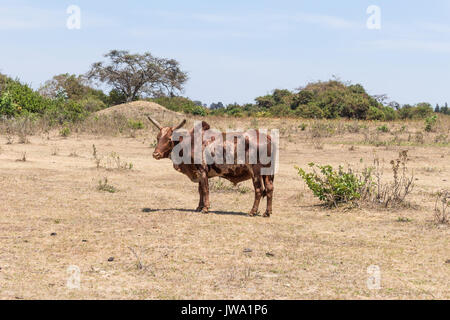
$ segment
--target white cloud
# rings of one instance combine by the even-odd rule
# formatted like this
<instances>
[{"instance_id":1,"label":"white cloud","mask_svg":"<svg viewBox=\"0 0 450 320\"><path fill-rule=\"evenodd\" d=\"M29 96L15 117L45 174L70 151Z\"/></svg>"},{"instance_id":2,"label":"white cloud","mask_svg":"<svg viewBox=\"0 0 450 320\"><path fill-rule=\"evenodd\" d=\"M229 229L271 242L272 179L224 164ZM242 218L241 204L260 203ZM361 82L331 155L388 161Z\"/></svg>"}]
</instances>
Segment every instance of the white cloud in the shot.
<instances>
[{"instance_id":1,"label":"white cloud","mask_svg":"<svg viewBox=\"0 0 450 320\"><path fill-rule=\"evenodd\" d=\"M331 28L340 29L348 29L352 28L363 27L363 25L360 25L352 21L337 17L325 15L311 14L302 13L291 16L286 16L286 19L301 22L318 25Z\"/></svg>"},{"instance_id":2,"label":"white cloud","mask_svg":"<svg viewBox=\"0 0 450 320\"><path fill-rule=\"evenodd\" d=\"M0 30L17 30L40 29L53 28L60 22L64 23L65 19L64 12L58 15L57 11L48 10L26 6L19 6L15 7L0 7Z\"/></svg>"},{"instance_id":3,"label":"white cloud","mask_svg":"<svg viewBox=\"0 0 450 320\"><path fill-rule=\"evenodd\" d=\"M255 25L268 23L293 22L319 25L325 27L340 29L345 29L358 27L364 27L364 25L338 17L328 15L305 13L279 14L250 14L240 15L218 14L192 13L184 13L176 12L160 11L155 14L168 19L185 19L215 24L238 23L250 25Z\"/></svg>"},{"instance_id":4,"label":"white cloud","mask_svg":"<svg viewBox=\"0 0 450 320\"><path fill-rule=\"evenodd\" d=\"M66 21L69 16L66 11L66 7L61 7L61 10L54 10L44 9L28 6L16 6L12 7L0 7L0 30L6 30L10 31L15 30L36 30L47 29L66 28ZM85 11L81 7L82 19L82 27L110 27L116 24L111 18L101 16L97 16Z\"/></svg>"},{"instance_id":5,"label":"white cloud","mask_svg":"<svg viewBox=\"0 0 450 320\"><path fill-rule=\"evenodd\" d=\"M441 24L433 23L424 23L420 24L420 26L427 31L429 31L439 33L450 33L450 25Z\"/></svg>"},{"instance_id":6,"label":"white cloud","mask_svg":"<svg viewBox=\"0 0 450 320\"><path fill-rule=\"evenodd\" d=\"M450 42L429 41L417 40L396 40L390 39L388 40L377 40L373 41L365 42L365 44L371 47L386 50L417 50L429 52L440 53L450 53Z\"/></svg>"}]
</instances>

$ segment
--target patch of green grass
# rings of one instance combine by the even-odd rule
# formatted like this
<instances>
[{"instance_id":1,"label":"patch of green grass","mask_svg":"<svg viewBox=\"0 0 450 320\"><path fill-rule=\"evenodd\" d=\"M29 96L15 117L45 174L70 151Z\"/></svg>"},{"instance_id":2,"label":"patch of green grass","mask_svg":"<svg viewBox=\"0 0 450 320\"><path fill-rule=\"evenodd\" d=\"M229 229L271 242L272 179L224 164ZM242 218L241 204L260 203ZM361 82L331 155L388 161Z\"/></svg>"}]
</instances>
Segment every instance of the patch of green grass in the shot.
<instances>
[{"instance_id":1,"label":"patch of green grass","mask_svg":"<svg viewBox=\"0 0 450 320\"><path fill-rule=\"evenodd\" d=\"M142 121L138 120L134 120L130 119L128 121L128 125L131 129L138 130L144 129L144 125Z\"/></svg>"},{"instance_id":2,"label":"patch of green grass","mask_svg":"<svg viewBox=\"0 0 450 320\"><path fill-rule=\"evenodd\" d=\"M106 177L102 180L99 180L98 183L97 189L98 191L102 191L111 193L115 193L118 192L118 189L110 184L109 185L108 180Z\"/></svg>"}]
</instances>

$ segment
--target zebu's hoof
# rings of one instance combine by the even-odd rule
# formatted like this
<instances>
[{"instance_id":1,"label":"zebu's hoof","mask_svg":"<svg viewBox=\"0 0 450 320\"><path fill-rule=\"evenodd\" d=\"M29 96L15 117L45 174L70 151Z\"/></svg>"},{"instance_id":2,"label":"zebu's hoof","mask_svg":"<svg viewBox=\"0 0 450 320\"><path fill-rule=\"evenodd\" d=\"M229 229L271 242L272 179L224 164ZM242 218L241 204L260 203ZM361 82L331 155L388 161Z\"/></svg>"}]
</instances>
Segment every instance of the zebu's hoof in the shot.
<instances>
[{"instance_id":1,"label":"zebu's hoof","mask_svg":"<svg viewBox=\"0 0 450 320\"><path fill-rule=\"evenodd\" d=\"M271 212L266 211L263 216L264 217L269 218L271 214Z\"/></svg>"},{"instance_id":2,"label":"zebu's hoof","mask_svg":"<svg viewBox=\"0 0 450 320\"><path fill-rule=\"evenodd\" d=\"M199 206L194 210L197 212L201 212L203 210L203 206Z\"/></svg>"},{"instance_id":3,"label":"zebu's hoof","mask_svg":"<svg viewBox=\"0 0 450 320\"><path fill-rule=\"evenodd\" d=\"M248 214L248 216L252 217L256 216L258 212L255 210L251 210Z\"/></svg>"},{"instance_id":4,"label":"zebu's hoof","mask_svg":"<svg viewBox=\"0 0 450 320\"><path fill-rule=\"evenodd\" d=\"M207 207L203 207L201 210L202 213L204 214L208 214L209 213L209 209Z\"/></svg>"}]
</instances>

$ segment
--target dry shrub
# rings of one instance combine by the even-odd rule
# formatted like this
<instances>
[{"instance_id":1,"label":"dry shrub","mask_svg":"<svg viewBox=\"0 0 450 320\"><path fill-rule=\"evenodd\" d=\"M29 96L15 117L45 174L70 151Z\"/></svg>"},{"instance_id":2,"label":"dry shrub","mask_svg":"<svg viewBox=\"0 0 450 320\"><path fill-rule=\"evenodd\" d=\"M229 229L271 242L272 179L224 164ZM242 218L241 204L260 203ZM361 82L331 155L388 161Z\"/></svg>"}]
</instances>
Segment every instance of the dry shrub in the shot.
<instances>
[{"instance_id":1,"label":"dry shrub","mask_svg":"<svg viewBox=\"0 0 450 320\"><path fill-rule=\"evenodd\" d=\"M115 193L118 191L117 188L112 185L108 183L108 179L106 176L103 180L99 180L98 182L97 189L98 191L102 191L111 193Z\"/></svg>"},{"instance_id":2,"label":"dry shrub","mask_svg":"<svg viewBox=\"0 0 450 320\"><path fill-rule=\"evenodd\" d=\"M436 222L441 224L445 224L449 223L449 219L447 211L450 205L450 191L444 190L437 192L437 195L435 203L435 210L434 208Z\"/></svg>"},{"instance_id":3,"label":"dry shrub","mask_svg":"<svg viewBox=\"0 0 450 320\"><path fill-rule=\"evenodd\" d=\"M393 181L386 183L382 181L383 174L379 159L374 159L374 173L376 189L370 194L368 198L377 203L381 203L384 207L393 206L397 206L405 203L405 199L412 191L414 187L414 174L409 172L407 167L408 159L408 149L400 152L398 158L390 161L393 178Z\"/></svg>"},{"instance_id":4,"label":"dry shrub","mask_svg":"<svg viewBox=\"0 0 450 320\"><path fill-rule=\"evenodd\" d=\"M105 115L93 116L88 118L82 122L78 123L74 125L74 131L79 132L88 133L97 135L108 136L117 136L121 134L129 134L133 130L129 125L129 120L123 115L116 113L111 114L113 115Z\"/></svg>"},{"instance_id":5,"label":"dry shrub","mask_svg":"<svg viewBox=\"0 0 450 320\"><path fill-rule=\"evenodd\" d=\"M116 170L132 170L134 166L132 162L127 162L122 160L119 154L115 152L111 152L109 155L105 156L99 154L94 143L93 146L93 159L96 165L97 169L103 168L109 171Z\"/></svg>"},{"instance_id":6,"label":"dry shrub","mask_svg":"<svg viewBox=\"0 0 450 320\"><path fill-rule=\"evenodd\" d=\"M353 121L352 123L347 125L346 128L349 133L359 133L361 128L358 122L357 121Z\"/></svg>"},{"instance_id":7,"label":"dry shrub","mask_svg":"<svg viewBox=\"0 0 450 320\"><path fill-rule=\"evenodd\" d=\"M316 121L312 123L311 128L309 133L310 137L310 139L315 149L321 150L324 146L324 140L325 138L333 136L333 135L336 131L335 127L332 123L328 122L327 122Z\"/></svg>"}]
</instances>

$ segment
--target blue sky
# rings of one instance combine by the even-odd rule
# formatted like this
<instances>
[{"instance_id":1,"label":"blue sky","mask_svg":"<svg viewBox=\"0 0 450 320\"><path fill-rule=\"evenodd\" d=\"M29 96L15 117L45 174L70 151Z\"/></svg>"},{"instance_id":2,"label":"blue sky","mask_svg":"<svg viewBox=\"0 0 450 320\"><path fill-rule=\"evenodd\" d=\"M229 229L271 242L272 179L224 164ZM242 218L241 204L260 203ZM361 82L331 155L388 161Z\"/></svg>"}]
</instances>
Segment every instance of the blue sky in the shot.
<instances>
[{"instance_id":1,"label":"blue sky","mask_svg":"<svg viewBox=\"0 0 450 320\"><path fill-rule=\"evenodd\" d=\"M111 49L122 49L138 52L150 51L153 55L177 59L190 76L184 95L204 102L245 103L276 88L294 89L316 80L326 80L335 75L344 80L363 84L370 94L386 94L393 100L403 103L429 102L433 104L450 101L450 0L419 1L415 0L277 1L260 0L234 1L108 1L60 0L48 1L0 0L0 72L15 76L37 88L42 83L54 75L67 72L78 74L86 72L91 64L102 59L102 55ZM68 30L66 26L68 5L78 5L81 10L81 30ZM381 7L381 30L370 30L365 26L369 15L365 12L370 4Z\"/></svg>"}]
</instances>

